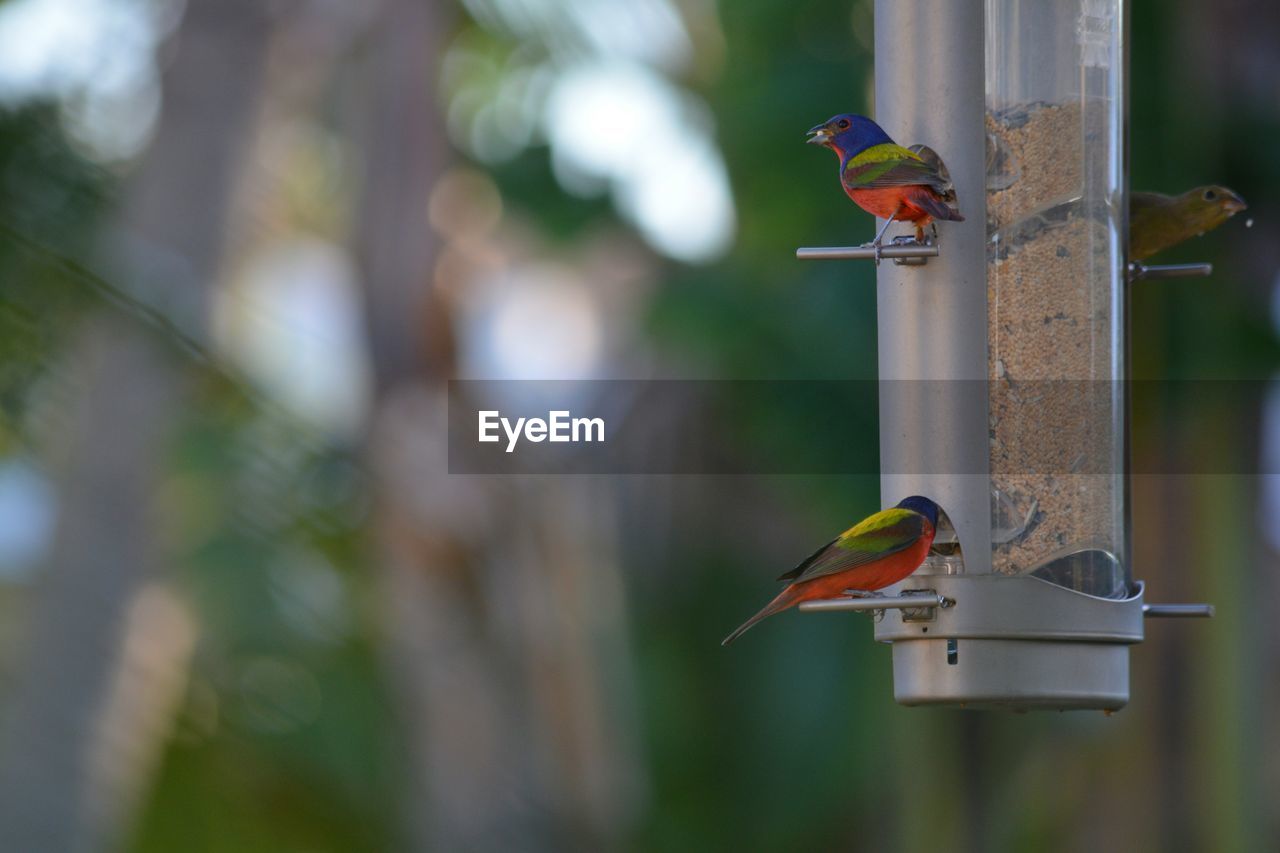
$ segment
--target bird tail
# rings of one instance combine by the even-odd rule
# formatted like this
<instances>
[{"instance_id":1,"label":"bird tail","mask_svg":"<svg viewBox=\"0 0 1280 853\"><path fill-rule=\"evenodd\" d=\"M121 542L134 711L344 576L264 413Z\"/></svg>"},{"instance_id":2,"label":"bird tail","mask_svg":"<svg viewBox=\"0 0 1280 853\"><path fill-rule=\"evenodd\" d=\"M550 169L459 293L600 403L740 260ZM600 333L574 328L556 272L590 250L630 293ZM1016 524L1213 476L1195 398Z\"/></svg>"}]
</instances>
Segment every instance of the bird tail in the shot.
<instances>
[{"instance_id":1,"label":"bird tail","mask_svg":"<svg viewBox=\"0 0 1280 853\"><path fill-rule=\"evenodd\" d=\"M722 641L722 646L727 646L760 621L769 616L773 615L794 605L800 600L793 586L788 586L766 606L740 626Z\"/></svg>"},{"instance_id":2,"label":"bird tail","mask_svg":"<svg viewBox=\"0 0 1280 853\"><path fill-rule=\"evenodd\" d=\"M964 221L964 217L959 212L926 188L922 188L914 193L910 199L912 205L923 210L935 219L949 221Z\"/></svg>"}]
</instances>

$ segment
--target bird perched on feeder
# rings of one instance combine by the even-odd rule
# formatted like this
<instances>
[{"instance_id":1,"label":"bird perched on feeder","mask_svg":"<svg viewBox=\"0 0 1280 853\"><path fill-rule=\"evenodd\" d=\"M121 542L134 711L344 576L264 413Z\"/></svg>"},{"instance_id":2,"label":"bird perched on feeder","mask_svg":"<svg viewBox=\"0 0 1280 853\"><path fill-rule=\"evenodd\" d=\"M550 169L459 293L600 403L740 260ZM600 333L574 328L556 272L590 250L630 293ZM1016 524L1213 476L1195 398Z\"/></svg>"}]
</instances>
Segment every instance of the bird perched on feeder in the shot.
<instances>
[{"instance_id":1,"label":"bird perched on feeder","mask_svg":"<svg viewBox=\"0 0 1280 853\"><path fill-rule=\"evenodd\" d=\"M1134 192L1130 194L1129 246L1131 260L1140 261L1195 236L1200 235L1219 226L1236 213L1246 209L1246 203L1238 194L1223 186L1205 186L1190 190L1178 196L1172 196L1147 192Z\"/></svg>"},{"instance_id":2,"label":"bird perched on feeder","mask_svg":"<svg viewBox=\"0 0 1280 853\"><path fill-rule=\"evenodd\" d=\"M955 193L945 169L935 152L925 146L916 146L914 150L899 146L870 118L853 114L842 114L810 129L808 142L831 149L839 156L841 183L847 195L863 209L887 221L870 244L876 247L878 261L882 236L893 221L906 221L915 224L917 242L925 242L924 229L934 220L964 221L955 206Z\"/></svg>"},{"instance_id":3,"label":"bird perched on feeder","mask_svg":"<svg viewBox=\"0 0 1280 853\"><path fill-rule=\"evenodd\" d=\"M936 533L939 509L933 501L921 496L912 496L901 501L897 506L875 513L844 532L778 579L791 582L770 603L726 638L721 645L728 645L761 620L804 601L855 596L891 585L907 577L919 567L928 554Z\"/></svg>"}]
</instances>

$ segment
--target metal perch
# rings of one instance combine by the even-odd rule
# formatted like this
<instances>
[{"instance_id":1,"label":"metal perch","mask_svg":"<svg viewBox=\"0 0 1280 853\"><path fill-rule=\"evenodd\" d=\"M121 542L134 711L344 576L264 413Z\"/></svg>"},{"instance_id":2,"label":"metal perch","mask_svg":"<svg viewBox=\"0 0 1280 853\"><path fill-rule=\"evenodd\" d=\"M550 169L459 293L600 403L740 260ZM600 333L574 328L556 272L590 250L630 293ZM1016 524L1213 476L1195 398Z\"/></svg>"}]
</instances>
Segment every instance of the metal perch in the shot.
<instances>
[{"instance_id":1,"label":"metal perch","mask_svg":"<svg viewBox=\"0 0 1280 853\"><path fill-rule=\"evenodd\" d=\"M1129 267L1129 281L1146 281L1194 277L1203 277L1211 275L1213 271L1212 263L1197 263L1154 265L1146 265L1139 262L1130 262Z\"/></svg>"},{"instance_id":2,"label":"metal perch","mask_svg":"<svg viewBox=\"0 0 1280 853\"><path fill-rule=\"evenodd\" d=\"M929 592L921 594L908 593L894 596L869 596L807 601L798 605L801 612L857 611L869 611L893 609L921 609L933 607L948 607L953 605L954 601L936 593Z\"/></svg>"},{"instance_id":3,"label":"metal perch","mask_svg":"<svg viewBox=\"0 0 1280 853\"><path fill-rule=\"evenodd\" d=\"M797 248L796 257L802 260L830 260L863 259L877 260L877 253L880 258L892 259L896 264L917 265L925 263L928 258L940 256L938 244L930 243L921 244L912 239L909 243L892 243L886 246L876 247L872 245L845 247L819 247Z\"/></svg>"}]
</instances>

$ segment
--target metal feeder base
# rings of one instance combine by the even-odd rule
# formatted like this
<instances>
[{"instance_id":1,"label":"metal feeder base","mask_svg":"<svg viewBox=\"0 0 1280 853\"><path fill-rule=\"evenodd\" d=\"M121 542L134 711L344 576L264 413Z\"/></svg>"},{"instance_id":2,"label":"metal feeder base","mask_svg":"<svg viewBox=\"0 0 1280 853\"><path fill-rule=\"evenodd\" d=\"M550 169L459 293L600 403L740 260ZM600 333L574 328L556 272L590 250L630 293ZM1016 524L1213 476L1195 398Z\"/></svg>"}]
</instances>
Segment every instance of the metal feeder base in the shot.
<instances>
[{"instance_id":1,"label":"metal feeder base","mask_svg":"<svg viewBox=\"0 0 1280 853\"><path fill-rule=\"evenodd\" d=\"M902 584L898 594L907 596L910 588L925 590L951 604L917 611L889 610L875 625L876 639L892 644L896 701L906 705L940 704L1013 709L1119 709L1129 701L1129 647L1143 640L1143 586L1138 582L1122 600L1087 595L1032 576L1011 577L990 574L913 576Z\"/></svg>"},{"instance_id":2,"label":"metal feeder base","mask_svg":"<svg viewBox=\"0 0 1280 853\"><path fill-rule=\"evenodd\" d=\"M1129 644L1000 639L920 639L894 641L892 649L895 700L902 705L924 705L937 704L978 708L1119 710L1129 699Z\"/></svg>"}]
</instances>

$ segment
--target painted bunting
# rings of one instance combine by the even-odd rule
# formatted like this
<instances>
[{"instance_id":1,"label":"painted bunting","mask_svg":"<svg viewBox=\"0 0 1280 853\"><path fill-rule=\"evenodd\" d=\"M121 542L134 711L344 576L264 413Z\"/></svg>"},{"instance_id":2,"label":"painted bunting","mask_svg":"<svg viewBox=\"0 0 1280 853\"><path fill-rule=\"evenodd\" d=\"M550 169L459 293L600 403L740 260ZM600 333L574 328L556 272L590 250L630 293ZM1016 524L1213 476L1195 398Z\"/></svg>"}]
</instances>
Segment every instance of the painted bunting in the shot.
<instances>
[{"instance_id":1,"label":"painted bunting","mask_svg":"<svg viewBox=\"0 0 1280 853\"><path fill-rule=\"evenodd\" d=\"M837 598L880 589L906 578L920 566L928 554L936 533L939 509L933 501L921 496L912 496L901 501L897 506L875 513L844 532L777 580L790 582L771 602L727 637L721 645L728 645L761 620L807 600Z\"/></svg>"},{"instance_id":2,"label":"painted bunting","mask_svg":"<svg viewBox=\"0 0 1280 853\"><path fill-rule=\"evenodd\" d=\"M1139 261L1193 237L1218 227L1234 214L1247 208L1246 203L1238 194L1223 186L1205 186L1190 190L1176 197L1151 192L1131 192L1130 197L1129 248L1130 260Z\"/></svg>"},{"instance_id":3,"label":"painted bunting","mask_svg":"<svg viewBox=\"0 0 1280 853\"><path fill-rule=\"evenodd\" d=\"M878 248L883 234L895 219L915 224L917 241L924 242L924 228L934 220L964 221L955 206L955 194L940 158L925 146L916 146L916 150L900 147L872 120L860 115L842 114L810 129L808 142L831 149L839 156L841 182L846 194L863 209L886 221L871 244Z\"/></svg>"}]
</instances>

